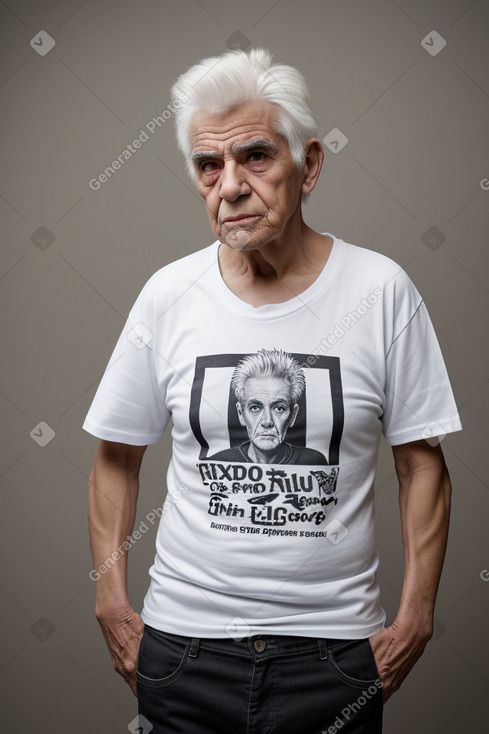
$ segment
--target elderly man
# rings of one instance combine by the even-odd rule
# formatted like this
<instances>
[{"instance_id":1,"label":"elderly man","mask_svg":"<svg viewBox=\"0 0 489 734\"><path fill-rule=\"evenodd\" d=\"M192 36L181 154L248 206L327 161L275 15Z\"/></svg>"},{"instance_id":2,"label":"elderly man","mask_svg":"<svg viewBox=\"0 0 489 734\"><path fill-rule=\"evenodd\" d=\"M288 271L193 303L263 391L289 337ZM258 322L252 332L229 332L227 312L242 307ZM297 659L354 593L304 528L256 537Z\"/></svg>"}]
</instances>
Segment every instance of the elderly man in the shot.
<instances>
[{"instance_id":1,"label":"elderly man","mask_svg":"<svg viewBox=\"0 0 489 734\"><path fill-rule=\"evenodd\" d=\"M325 457L319 452L310 448L292 445L285 442L286 432L294 425L299 409L298 399L304 391L305 381L303 371L297 361L281 350L262 350L240 361L233 374L231 384L236 397L236 409L240 424L246 428L249 440L238 446L220 452L209 458L231 461L276 464L320 465L327 463Z\"/></svg>"},{"instance_id":2,"label":"elderly man","mask_svg":"<svg viewBox=\"0 0 489 734\"><path fill-rule=\"evenodd\" d=\"M301 202L316 186L323 160L302 76L292 67L272 63L269 52L254 50L203 60L180 77L173 90L175 99L187 100L177 112L177 139L204 203L217 242L160 270L146 284L132 309L83 427L101 439L90 481L90 533L95 569L99 568L130 535L135 521L139 470L146 446L159 440L172 417L173 453L167 476L168 501L158 531L155 558L141 616L131 608L126 585L126 555L122 552L107 572L98 574L96 612L116 669L138 696L142 730L194 734L262 733L299 734L381 732L383 704L402 683L432 635L434 605L446 546L451 486L438 438L461 427L443 360L423 300L403 270L386 257L310 228L302 218ZM275 464L278 455L255 455L264 463L250 464L208 459L208 447L228 445L229 388L223 374L247 355L274 347L294 356L306 366L306 442L326 457L335 477L334 502L315 507L317 484L325 472L305 466ZM378 596L373 483L381 434L392 447L399 484L405 575L397 617L388 627ZM219 515L209 514L209 492ZM348 330L337 328L355 313Z\"/></svg>"}]
</instances>

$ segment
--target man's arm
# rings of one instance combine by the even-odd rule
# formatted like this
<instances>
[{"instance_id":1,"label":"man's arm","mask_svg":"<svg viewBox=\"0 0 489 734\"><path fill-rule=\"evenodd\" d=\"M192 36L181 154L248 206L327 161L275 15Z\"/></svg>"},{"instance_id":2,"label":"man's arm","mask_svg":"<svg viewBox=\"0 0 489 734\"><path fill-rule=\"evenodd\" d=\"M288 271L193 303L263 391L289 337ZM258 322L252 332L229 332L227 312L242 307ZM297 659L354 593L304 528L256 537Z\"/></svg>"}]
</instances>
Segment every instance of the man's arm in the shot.
<instances>
[{"instance_id":1,"label":"man's arm","mask_svg":"<svg viewBox=\"0 0 489 734\"><path fill-rule=\"evenodd\" d=\"M433 618L435 601L446 549L450 511L451 483L440 445L431 446L424 439L393 447L394 460L400 488L399 497L404 555L404 581L399 609L393 624L372 636L370 640L383 685L384 702L397 690L420 656L433 633Z\"/></svg>"},{"instance_id":2,"label":"man's arm","mask_svg":"<svg viewBox=\"0 0 489 734\"><path fill-rule=\"evenodd\" d=\"M133 530L139 489L139 472L146 446L132 446L115 442L101 441L98 447L89 482L89 533L96 580L96 603L95 612L111 655L114 668L128 683L136 696L136 671L137 657L144 626L141 617L133 610L129 601L127 587L127 552L117 553Z\"/></svg>"}]
</instances>

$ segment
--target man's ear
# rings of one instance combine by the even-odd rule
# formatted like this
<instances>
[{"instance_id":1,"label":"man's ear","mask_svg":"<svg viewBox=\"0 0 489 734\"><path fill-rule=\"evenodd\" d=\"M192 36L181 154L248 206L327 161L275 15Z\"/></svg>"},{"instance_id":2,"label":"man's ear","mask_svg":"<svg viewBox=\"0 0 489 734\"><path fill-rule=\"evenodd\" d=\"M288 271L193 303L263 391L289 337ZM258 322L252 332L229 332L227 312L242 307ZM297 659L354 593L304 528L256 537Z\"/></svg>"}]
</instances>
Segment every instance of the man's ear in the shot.
<instances>
[{"instance_id":1,"label":"man's ear","mask_svg":"<svg viewBox=\"0 0 489 734\"><path fill-rule=\"evenodd\" d=\"M292 412L292 417L290 422L288 428L290 428L294 425L297 415L299 408L299 404L295 404L293 407Z\"/></svg>"},{"instance_id":2,"label":"man's ear","mask_svg":"<svg viewBox=\"0 0 489 734\"><path fill-rule=\"evenodd\" d=\"M240 423L242 426L246 426L243 415L242 408L240 402L237 402L236 404L236 408L238 416Z\"/></svg>"},{"instance_id":3,"label":"man's ear","mask_svg":"<svg viewBox=\"0 0 489 734\"><path fill-rule=\"evenodd\" d=\"M321 171L324 159L324 152L323 147L319 140L315 138L311 138L305 145L306 160L304 166L304 176L301 190L302 194L308 194L315 188Z\"/></svg>"}]
</instances>

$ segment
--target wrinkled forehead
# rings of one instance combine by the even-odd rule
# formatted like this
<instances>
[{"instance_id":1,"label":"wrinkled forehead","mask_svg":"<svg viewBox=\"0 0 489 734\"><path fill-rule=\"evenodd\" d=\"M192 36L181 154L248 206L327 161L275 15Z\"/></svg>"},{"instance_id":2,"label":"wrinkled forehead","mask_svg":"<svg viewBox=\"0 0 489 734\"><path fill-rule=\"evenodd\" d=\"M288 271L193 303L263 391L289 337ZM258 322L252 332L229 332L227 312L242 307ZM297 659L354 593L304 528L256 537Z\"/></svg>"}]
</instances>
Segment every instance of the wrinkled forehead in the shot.
<instances>
[{"instance_id":1,"label":"wrinkled forehead","mask_svg":"<svg viewBox=\"0 0 489 734\"><path fill-rule=\"evenodd\" d=\"M285 378L269 376L270 377L260 376L255 376L247 379L244 385L244 399L245 403L255 400L266 404L277 401L283 401L290 405L291 402L291 395L292 389L290 384Z\"/></svg>"},{"instance_id":2,"label":"wrinkled forehead","mask_svg":"<svg viewBox=\"0 0 489 734\"><path fill-rule=\"evenodd\" d=\"M193 114L189 132L190 142L192 151L211 150L221 151L236 144L249 142L255 139L266 139L276 144L283 145L286 141L277 131L277 111L275 106L262 100L245 103L229 110L217 113L204 110L199 110Z\"/></svg>"}]
</instances>

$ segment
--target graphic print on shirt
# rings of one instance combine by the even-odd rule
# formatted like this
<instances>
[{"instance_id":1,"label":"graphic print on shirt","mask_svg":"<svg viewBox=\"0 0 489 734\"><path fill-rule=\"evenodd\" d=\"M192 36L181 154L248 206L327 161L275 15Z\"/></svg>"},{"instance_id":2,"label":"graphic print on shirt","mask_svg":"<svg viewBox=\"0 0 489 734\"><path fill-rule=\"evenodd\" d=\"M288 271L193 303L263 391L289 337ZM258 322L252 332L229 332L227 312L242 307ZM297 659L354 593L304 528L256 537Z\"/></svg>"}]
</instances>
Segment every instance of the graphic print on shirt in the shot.
<instances>
[{"instance_id":1,"label":"graphic print on shirt","mask_svg":"<svg viewBox=\"0 0 489 734\"><path fill-rule=\"evenodd\" d=\"M336 494L339 469L340 445L344 421L344 410L339 357L333 357L291 353L275 349L262 349L250 354L216 354L197 357L190 404L190 426L201 448L197 466L203 486L209 493L208 513L211 528L242 533L305 535L307 529L314 529L314 537L328 533L320 528L330 520L339 500Z\"/></svg>"}]
</instances>

